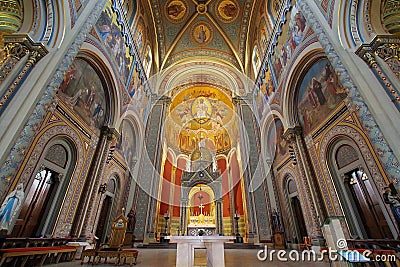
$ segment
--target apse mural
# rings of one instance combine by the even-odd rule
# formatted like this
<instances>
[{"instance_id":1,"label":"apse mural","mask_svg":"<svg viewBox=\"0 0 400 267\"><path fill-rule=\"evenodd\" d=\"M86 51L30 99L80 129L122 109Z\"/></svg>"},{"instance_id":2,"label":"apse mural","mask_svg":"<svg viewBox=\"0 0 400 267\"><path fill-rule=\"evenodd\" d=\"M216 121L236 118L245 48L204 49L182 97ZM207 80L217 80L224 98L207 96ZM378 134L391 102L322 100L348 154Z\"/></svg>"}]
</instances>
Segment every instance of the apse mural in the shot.
<instances>
[{"instance_id":1,"label":"apse mural","mask_svg":"<svg viewBox=\"0 0 400 267\"><path fill-rule=\"evenodd\" d=\"M67 104L71 106L76 113L88 124L99 128L104 124L105 116L105 108L106 110L105 102L104 89L101 81L95 70L85 61L81 59L76 59L71 65L70 69L66 73L62 83L61 83L59 92L60 98L64 100Z\"/></svg>"},{"instance_id":2,"label":"apse mural","mask_svg":"<svg viewBox=\"0 0 400 267\"><path fill-rule=\"evenodd\" d=\"M279 43L275 49L273 54L271 57L271 63L274 71L274 75L277 81L279 82L282 72L285 67L291 60L293 54L295 50L300 44L304 37L306 26L306 21L304 17L296 5L292 8L288 23L285 23L282 27L282 34Z\"/></svg>"},{"instance_id":3,"label":"apse mural","mask_svg":"<svg viewBox=\"0 0 400 267\"><path fill-rule=\"evenodd\" d=\"M205 147L213 151L218 151L218 153L223 153L230 150L232 144L232 140L236 140L237 126L233 117L232 104L228 96L217 89L205 86L203 87L199 86L180 93L175 97L170 107L170 115L167 121L166 137L170 146L187 154L200 147Z\"/></svg>"},{"instance_id":4,"label":"apse mural","mask_svg":"<svg viewBox=\"0 0 400 267\"><path fill-rule=\"evenodd\" d=\"M125 86L128 86L130 71L133 61L133 57L130 53L130 48L126 44L125 37L121 34L124 32L121 25L118 23L117 14L113 10L112 6L111 1L108 1L106 6L96 23L95 28L100 38L110 55L112 55L115 60L119 75L122 79Z\"/></svg>"},{"instance_id":5,"label":"apse mural","mask_svg":"<svg viewBox=\"0 0 400 267\"><path fill-rule=\"evenodd\" d=\"M313 129L324 121L332 110L336 108L338 105L346 96L344 89L337 76L333 68L327 59L322 59L313 65L306 74L301 83L298 95L298 105L299 119L305 134L309 133Z\"/></svg>"}]
</instances>

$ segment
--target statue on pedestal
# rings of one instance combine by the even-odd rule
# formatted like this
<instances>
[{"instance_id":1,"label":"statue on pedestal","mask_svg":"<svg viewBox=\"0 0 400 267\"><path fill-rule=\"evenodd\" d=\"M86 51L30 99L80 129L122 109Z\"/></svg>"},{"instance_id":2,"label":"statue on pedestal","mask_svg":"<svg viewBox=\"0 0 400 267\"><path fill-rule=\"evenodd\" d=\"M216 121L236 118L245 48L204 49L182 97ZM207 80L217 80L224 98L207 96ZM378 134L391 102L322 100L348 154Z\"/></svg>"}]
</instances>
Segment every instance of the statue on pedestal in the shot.
<instances>
[{"instance_id":1,"label":"statue on pedestal","mask_svg":"<svg viewBox=\"0 0 400 267\"><path fill-rule=\"evenodd\" d=\"M21 209L24 200L25 194L24 196L23 185L24 184L20 183L16 186L16 189L6 196L6 197L0 208L0 230L2 234L7 234L11 233L12 229Z\"/></svg>"},{"instance_id":2,"label":"statue on pedestal","mask_svg":"<svg viewBox=\"0 0 400 267\"><path fill-rule=\"evenodd\" d=\"M383 197L386 204L390 204L390 207L397 223L397 224L400 229L400 198L395 190L396 189L391 189L390 187L386 187L385 190L384 194L383 192Z\"/></svg>"}]
</instances>

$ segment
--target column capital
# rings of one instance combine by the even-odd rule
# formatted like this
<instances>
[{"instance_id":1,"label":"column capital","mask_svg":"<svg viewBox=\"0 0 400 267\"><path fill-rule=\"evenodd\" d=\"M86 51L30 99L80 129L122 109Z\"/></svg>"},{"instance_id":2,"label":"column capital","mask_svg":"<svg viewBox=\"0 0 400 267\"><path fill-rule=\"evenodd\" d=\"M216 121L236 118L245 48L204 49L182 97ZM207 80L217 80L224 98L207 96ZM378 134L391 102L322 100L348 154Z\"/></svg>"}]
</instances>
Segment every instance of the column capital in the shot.
<instances>
[{"instance_id":1,"label":"column capital","mask_svg":"<svg viewBox=\"0 0 400 267\"><path fill-rule=\"evenodd\" d=\"M302 127L300 126L296 126L291 128L286 129L286 130L283 135L283 138L290 142L295 140L296 136L301 136L303 132Z\"/></svg>"},{"instance_id":2,"label":"column capital","mask_svg":"<svg viewBox=\"0 0 400 267\"><path fill-rule=\"evenodd\" d=\"M14 34L10 35L5 35L4 38L5 48L6 52L6 56L13 57L19 60L29 53L30 57L34 57L36 62L48 54L48 50L43 44L38 42L34 42L27 34Z\"/></svg>"}]
</instances>

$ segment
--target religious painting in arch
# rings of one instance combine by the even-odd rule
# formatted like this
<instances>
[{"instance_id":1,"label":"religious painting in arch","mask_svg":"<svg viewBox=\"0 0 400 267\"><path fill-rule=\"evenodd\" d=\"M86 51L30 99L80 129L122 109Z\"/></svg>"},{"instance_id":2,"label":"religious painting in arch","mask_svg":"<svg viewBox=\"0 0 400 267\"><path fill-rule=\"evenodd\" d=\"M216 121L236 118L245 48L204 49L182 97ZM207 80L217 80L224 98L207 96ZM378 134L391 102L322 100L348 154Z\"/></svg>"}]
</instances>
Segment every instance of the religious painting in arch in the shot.
<instances>
[{"instance_id":1,"label":"religious painting in arch","mask_svg":"<svg viewBox=\"0 0 400 267\"><path fill-rule=\"evenodd\" d=\"M99 76L92 66L86 61L80 58L78 58L72 63L70 68L65 75L64 79L60 86L59 95L62 100L69 106L89 125L99 128L103 125L106 117L106 104L104 90L102 82Z\"/></svg>"},{"instance_id":2,"label":"religious painting in arch","mask_svg":"<svg viewBox=\"0 0 400 267\"><path fill-rule=\"evenodd\" d=\"M137 154L135 150L136 149L136 139L135 132L131 124L128 120L125 119L122 123L121 130L121 135L120 142L118 142L117 147L122 150L126 163L127 165L131 172L133 170L132 169L135 165L136 156Z\"/></svg>"},{"instance_id":3,"label":"religious painting in arch","mask_svg":"<svg viewBox=\"0 0 400 267\"><path fill-rule=\"evenodd\" d=\"M275 163L279 163L284 159L287 154L287 148L288 144L284 137L283 136L284 132L284 128L281 120L277 119L271 124L271 125L268 131L268 136L267 140L268 147L266 148L270 151L267 151L267 155L271 155L274 160Z\"/></svg>"},{"instance_id":4,"label":"religious painting in arch","mask_svg":"<svg viewBox=\"0 0 400 267\"><path fill-rule=\"evenodd\" d=\"M130 47L125 43L127 42L123 34L125 30L118 22L119 17L114 9L113 4L109 0L95 25L95 28L102 43L114 60L118 73L122 80L123 84L127 87L129 83L128 79L130 75L131 67L134 60L131 54Z\"/></svg>"},{"instance_id":5,"label":"religious painting in arch","mask_svg":"<svg viewBox=\"0 0 400 267\"><path fill-rule=\"evenodd\" d=\"M305 134L309 133L324 121L327 117L342 101L346 96L346 94L343 86L340 82L333 68L327 59L325 58L315 63L306 73L300 85L298 96L298 101L297 106L299 114L299 121L303 128Z\"/></svg>"},{"instance_id":6,"label":"religious painting in arch","mask_svg":"<svg viewBox=\"0 0 400 267\"><path fill-rule=\"evenodd\" d=\"M273 55L271 57L271 61L276 79L279 83L280 81L282 72L285 68L291 61L296 52L296 48L300 45L303 40L305 36L307 26L305 18L296 5L294 4L287 22L282 26L282 33L279 37L277 46L275 47Z\"/></svg>"}]
</instances>

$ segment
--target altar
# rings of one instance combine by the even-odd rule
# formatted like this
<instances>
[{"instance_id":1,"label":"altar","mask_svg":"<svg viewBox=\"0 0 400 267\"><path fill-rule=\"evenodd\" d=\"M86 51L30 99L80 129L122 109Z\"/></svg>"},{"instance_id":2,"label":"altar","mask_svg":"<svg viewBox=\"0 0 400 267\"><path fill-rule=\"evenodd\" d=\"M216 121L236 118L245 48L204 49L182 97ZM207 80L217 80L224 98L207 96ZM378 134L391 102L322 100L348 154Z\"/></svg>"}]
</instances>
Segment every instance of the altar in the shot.
<instances>
[{"instance_id":1,"label":"altar","mask_svg":"<svg viewBox=\"0 0 400 267\"><path fill-rule=\"evenodd\" d=\"M189 224L188 225L187 230L187 234L190 236L210 236L215 234L215 230L216 226L214 222L214 216L206 215L202 213L202 210L201 213L197 216L190 216Z\"/></svg>"},{"instance_id":2,"label":"altar","mask_svg":"<svg viewBox=\"0 0 400 267\"><path fill-rule=\"evenodd\" d=\"M177 243L176 266L183 267L190 267L194 266L194 248L206 248L207 252L207 267L225 267L224 248L224 243L236 238L232 236L168 236L164 238L171 240L170 243Z\"/></svg>"}]
</instances>

